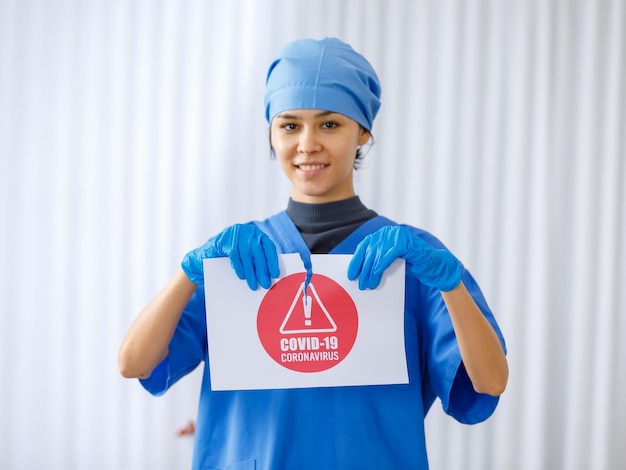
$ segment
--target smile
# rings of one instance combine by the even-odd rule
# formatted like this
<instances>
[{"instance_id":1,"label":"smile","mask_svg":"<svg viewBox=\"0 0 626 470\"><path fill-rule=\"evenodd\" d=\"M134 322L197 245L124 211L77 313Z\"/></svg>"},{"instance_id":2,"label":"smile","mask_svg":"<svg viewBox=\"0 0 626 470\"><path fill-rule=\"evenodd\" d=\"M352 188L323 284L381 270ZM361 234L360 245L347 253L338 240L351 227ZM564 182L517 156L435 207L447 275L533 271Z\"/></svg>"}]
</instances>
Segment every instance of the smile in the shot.
<instances>
[{"instance_id":1,"label":"smile","mask_svg":"<svg viewBox=\"0 0 626 470\"><path fill-rule=\"evenodd\" d=\"M303 164L301 165L296 165L298 168L304 171L313 171L320 170L324 168L329 165L323 164Z\"/></svg>"}]
</instances>

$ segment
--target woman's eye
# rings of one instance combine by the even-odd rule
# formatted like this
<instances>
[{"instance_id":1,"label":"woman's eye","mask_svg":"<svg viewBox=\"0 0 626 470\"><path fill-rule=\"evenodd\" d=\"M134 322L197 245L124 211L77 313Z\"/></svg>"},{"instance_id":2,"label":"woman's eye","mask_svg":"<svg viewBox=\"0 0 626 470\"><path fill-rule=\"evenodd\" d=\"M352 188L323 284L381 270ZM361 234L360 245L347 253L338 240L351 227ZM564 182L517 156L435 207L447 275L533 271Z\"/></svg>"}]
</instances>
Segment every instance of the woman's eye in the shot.
<instances>
[{"instance_id":1,"label":"woman's eye","mask_svg":"<svg viewBox=\"0 0 626 470\"><path fill-rule=\"evenodd\" d=\"M283 130L292 131L296 129L297 129L297 125L292 123L286 123L282 125Z\"/></svg>"},{"instance_id":2,"label":"woman's eye","mask_svg":"<svg viewBox=\"0 0 626 470\"><path fill-rule=\"evenodd\" d=\"M326 129L332 129L338 127L338 124L335 122L331 121L323 123L323 127Z\"/></svg>"}]
</instances>

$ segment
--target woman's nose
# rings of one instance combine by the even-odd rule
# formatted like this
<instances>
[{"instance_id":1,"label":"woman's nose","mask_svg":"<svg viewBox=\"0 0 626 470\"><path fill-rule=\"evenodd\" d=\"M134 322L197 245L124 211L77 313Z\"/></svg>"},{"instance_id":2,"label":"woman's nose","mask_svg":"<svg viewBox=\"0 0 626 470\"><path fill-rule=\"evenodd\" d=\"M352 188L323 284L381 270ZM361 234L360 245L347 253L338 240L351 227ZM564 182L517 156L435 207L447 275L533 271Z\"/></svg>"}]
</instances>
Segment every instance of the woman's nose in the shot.
<instances>
[{"instance_id":1,"label":"woman's nose","mask_svg":"<svg viewBox=\"0 0 626 470\"><path fill-rule=\"evenodd\" d=\"M298 145L298 152L307 154L315 152L320 150L321 146L318 137L317 133L314 129L310 129L304 128L300 134Z\"/></svg>"}]
</instances>

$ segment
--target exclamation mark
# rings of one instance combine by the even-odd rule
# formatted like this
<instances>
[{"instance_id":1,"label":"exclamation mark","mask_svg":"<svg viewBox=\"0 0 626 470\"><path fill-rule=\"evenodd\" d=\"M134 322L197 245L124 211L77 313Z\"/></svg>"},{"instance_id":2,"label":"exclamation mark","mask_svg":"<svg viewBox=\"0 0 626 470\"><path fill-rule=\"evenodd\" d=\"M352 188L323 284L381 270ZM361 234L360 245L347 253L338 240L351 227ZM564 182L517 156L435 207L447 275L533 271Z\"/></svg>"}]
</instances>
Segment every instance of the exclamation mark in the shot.
<instances>
[{"instance_id":1,"label":"exclamation mark","mask_svg":"<svg viewBox=\"0 0 626 470\"><path fill-rule=\"evenodd\" d=\"M304 294L303 295L303 304L305 320L304 322L305 326L311 326L311 296Z\"/></svg>"}]
</instances>

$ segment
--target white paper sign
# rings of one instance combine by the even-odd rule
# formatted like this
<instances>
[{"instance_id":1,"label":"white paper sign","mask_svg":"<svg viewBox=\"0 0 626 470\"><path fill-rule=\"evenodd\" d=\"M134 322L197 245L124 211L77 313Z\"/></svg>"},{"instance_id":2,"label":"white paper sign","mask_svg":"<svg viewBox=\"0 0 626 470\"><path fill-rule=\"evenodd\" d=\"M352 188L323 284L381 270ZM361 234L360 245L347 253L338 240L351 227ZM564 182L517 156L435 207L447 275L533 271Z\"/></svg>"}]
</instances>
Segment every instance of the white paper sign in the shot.
<instances>
[{"instance_id":1,"label":"white paper sign","mask_svg":"<svg viewBox=\"0 0 626 470\"><path fill-rule=\"evenodd\" d=\"M238 390L391 384L406 384L408 380L404 341L404 261L398 259L385 273L380 286L374 290L359 291L357 281L349 281L346 274L351 255L311 255L314 275L304 294L305 271L299 254L279 255L281 277L267 290L259 287L256 291L249 290L246 282L238 279L232 269L228 258L206 259L204 264L209 360L212 390Z\"/></svg>"}]
</instances>

